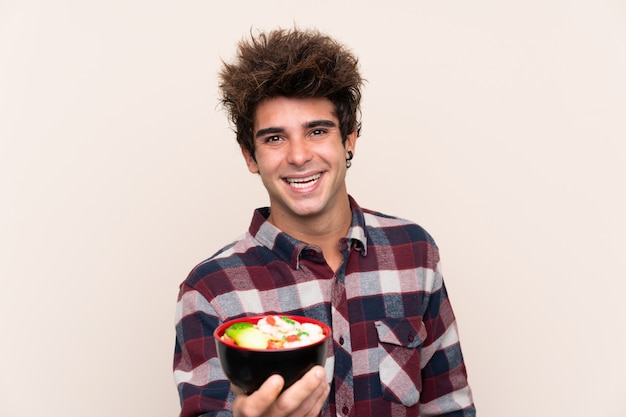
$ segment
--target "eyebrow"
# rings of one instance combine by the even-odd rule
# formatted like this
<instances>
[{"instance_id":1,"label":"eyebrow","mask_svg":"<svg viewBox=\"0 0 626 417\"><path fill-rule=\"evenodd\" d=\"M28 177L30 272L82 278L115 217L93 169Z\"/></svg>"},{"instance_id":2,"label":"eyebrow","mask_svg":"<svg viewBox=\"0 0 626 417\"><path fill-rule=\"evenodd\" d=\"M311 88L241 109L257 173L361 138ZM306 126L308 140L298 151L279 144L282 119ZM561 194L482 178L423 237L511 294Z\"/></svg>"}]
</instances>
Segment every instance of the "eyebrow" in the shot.
<instances>
[{"instance_id":1,"label":"eyebrow","mask_svg":"<svg viewBox=\"0 0 626 417\"><path fill-rule=\"evenodd\" d=\"M317 120L311 121L305 124L305 127L310 128L321 126L326 127L337 127L337 125L334 121L322 119L323 120Z\"/></svg>"},{"instance_id":2,"label":"eyebrow","mask_svg":"<svg viewBox=\"0 0 626 417\"><path fill-rule=\"evenodd\" d=\"M275 127L268 127L270 128L260 129L260 130L256 132L255 137L257 139L261 137L270 134L281 133L285 130L283 128Z\"/></svg>"},{"instance_id":3,"label":"eyebrow","mask_svg":"<svg viewBox=\"0 0 626 417\"><path fill-rule=\"evenodd\" d=\"M304 128L325 127L337 127L337 124L331 120L321 119L319 120L315 120L307 122L303 125ZM258 130L255 135L255 138L259 138L266 135L271 134L281 133L285 131L285 129L281 127L269 127L262 129Z\"/></svg>"}]
</instances>

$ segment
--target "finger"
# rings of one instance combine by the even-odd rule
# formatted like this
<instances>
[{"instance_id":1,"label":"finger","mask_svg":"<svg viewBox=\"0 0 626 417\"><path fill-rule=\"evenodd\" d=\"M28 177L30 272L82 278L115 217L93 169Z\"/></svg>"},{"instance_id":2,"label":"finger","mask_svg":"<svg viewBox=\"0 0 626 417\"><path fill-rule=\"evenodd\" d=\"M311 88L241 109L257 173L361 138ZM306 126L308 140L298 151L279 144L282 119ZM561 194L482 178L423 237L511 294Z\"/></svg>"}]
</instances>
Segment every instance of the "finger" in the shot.
<instances>
[{"instance_id":1,"label":"finger","mask_svg":"<svg viewBox=\"0 0 626 417\"><path fill-rule=\"evenodd\" d=\"M261 416L265 411L269 409L276 400L280 393L284 384L283 378L278 375L271 375L256 391L247 396L241 389L237 389L239 393L236 397L233 403L233 416L254 417Z\"/></svg>"},{"instance_id":2,"label":"finger","mask_svg":"<svg viewBox=\"0 0 626 417\"><path fill-rule=\"evenodd\" d=\"M258 390L250 395L257 395L267 399L269 403L274 402L279 395L284 385L284 379L279 375L275 374L270 376L261 386Z\"/></svg>"},{"instance_id":3,"label":"finger","mask_svg":"<svg viewBox=\"0 0 626 417\"><path fill-rule=\"evenodd\" d=\"M299 380L286 390L283 393L279 398L275 406L276 411L281 414L302 416L307 415L313 410L315 415L317 415L327 396L329 391L328 383L326 381L324 368L317 366L310 370Z\"/></svg>"},{"instance_id":4,"label":"finger","mask_svg":"<svg viewBox=\"0 0 626 417\"><path fill-rule=\"evenodd\" d=\"M318 416L322 407L323 407L330 392L330 386L327 382L325 376L325 372L317 370L317 377L319 378L320 382L313 393L303 403L299 411L299 415L306 417L311 417Z\"/></svg>"},{"instance_id":5,"label":"finger","mask_svg":"<svg viewBox=\"0 0 626 417\"><path fill-rule=\"evenodd\" d=\"M316 400L308 412L309 413L304 415L313 417L315 416L319 416L320 412L326 401L330 393L330 385L325 380L321 385L320 392Z\"/></svg>"},{"instance_id":6,"label":"finger","mask_svg":"<svg viewBox=\"0 0 626 417\"><path fill-rule=\"evenodd\" d=\"M308 393L303 401L301 402L296 410L289 415L291 416L305 417L312 416L318 416L322 407L324 404L330 390L330 388L325 378L325 371L322 367L316 369L312 369L308 375L303 380L305 386Z\"/></svg>"}]
</instances>

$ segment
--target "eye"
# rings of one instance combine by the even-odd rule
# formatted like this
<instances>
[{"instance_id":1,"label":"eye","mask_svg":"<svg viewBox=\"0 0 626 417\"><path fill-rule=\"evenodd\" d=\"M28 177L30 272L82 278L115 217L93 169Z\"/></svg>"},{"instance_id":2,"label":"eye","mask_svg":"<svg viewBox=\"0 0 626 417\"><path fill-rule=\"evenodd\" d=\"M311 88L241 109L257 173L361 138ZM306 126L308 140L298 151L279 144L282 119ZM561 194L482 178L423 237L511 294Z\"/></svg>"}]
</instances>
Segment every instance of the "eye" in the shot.
<instances>
[{"instance_id":1,"label":"eye","mask_svg":"<svg viewBox=\"0 0 626 417\"><path fill-rule=\"evenodd\" d=\"M322 129L316 129L311 132L312 137L313 136L318 136L326 133L326 130Z\"/></svg>"},{"instance_id":2,"label":"eye","mask_svg":"<svg viewBox=\"0 0 626 417\"><path fill-rule=\"evenodd\" d=\"M272 136L269 136L264 139L264 142L269 143L273 142L277 142L281 139L280 136L276 135Z\"/></svg>"}]
</instances>

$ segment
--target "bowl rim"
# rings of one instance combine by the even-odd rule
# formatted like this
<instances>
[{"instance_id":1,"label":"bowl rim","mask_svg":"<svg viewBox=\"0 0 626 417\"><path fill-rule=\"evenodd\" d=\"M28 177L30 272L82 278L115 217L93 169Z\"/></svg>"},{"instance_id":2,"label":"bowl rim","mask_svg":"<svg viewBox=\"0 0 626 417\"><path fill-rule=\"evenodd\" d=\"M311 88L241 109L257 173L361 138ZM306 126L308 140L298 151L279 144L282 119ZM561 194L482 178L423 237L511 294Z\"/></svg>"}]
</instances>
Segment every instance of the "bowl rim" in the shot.
<instances>
[{"instance_id":1,"label":"bowl rim","mask_svg":"<svg viewBox=\"0 0 626 417\"><path fill-rule=\"evenodd\" d=\"M316 346L323 343L330 338L332 331L328 325L316 319L309 317L289 314L271 313L266 314L256 315L235 318L237 319L228 320L220 325L214 330L213 335L217 342L225 346L234 348L241 351L264 352L279 352L294 351L310 347ZM226 328L233 324L241 322L248 322L256 325L260 319L269 316L274 316L285 317L289 319L297 321L302 324L305 323L310 323L315 324L321 327L325 337L313 343L302 346L288 348L274 349L267 349L249 348L225 342L220 338L225 332Z\"/></svg>"}]
</instances>

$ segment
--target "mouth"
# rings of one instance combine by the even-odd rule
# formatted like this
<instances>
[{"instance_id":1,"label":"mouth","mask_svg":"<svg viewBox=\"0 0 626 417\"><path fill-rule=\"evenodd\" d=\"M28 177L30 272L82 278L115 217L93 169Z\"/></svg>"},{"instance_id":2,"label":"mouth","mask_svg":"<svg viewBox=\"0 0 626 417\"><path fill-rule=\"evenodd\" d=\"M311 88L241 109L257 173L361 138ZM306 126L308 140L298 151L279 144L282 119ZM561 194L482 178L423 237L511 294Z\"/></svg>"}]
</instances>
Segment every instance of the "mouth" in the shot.
<instances>
[{"instance_id":1,"label":"mouth","mask_svg":"<svg viewBox=\"0 0 626 417\"><path fill-rule=\"evenodd\" d=\"M322 173L318 173L313 175L301 178L284 178L288 185L294 188L300 189L312 186L322 177Z\"/></svg>"}]
</instances>

